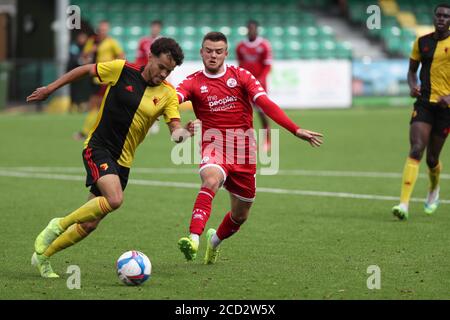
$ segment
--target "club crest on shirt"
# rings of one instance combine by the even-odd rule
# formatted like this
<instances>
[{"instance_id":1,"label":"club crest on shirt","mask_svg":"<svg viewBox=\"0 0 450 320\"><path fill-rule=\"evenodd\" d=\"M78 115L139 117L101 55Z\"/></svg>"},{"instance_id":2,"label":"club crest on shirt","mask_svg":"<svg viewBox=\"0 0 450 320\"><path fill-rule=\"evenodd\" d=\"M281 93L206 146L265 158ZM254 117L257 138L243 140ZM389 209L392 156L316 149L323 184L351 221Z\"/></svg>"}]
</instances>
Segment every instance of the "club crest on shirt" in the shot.
<instances>
[{"instance_id":1,"label":"club crest on shirt","mask_svg":"<svg viewBox=\"0 0 450 320\"><path fill-rule=\"evenodd\" d=\"M156 106L160 100L158 97L154 97L153 100L154 105Z\"/></svg>"},{"instance_id":2,"label":"club crest on shirt","mask_svg":"<svg viewBox=\"0 0 450 320\"><path fill-rule=\"evenodd\" d=\"M104 163L100 165L100 169L104 171L106 171L108 168L108 164L106 163Z\"/></svg>"},{"instance_id":3,"label":"club crest on shirt","mask_svg":"<svg viewBox=\"0 0 450 320\"><path fill-rule=\"evenodd\" d=\"M227 81L227 86L231 88L233 88L237 86L237 82L236 79L232 78L229 78Z\"/></svg>"}]
</instances>

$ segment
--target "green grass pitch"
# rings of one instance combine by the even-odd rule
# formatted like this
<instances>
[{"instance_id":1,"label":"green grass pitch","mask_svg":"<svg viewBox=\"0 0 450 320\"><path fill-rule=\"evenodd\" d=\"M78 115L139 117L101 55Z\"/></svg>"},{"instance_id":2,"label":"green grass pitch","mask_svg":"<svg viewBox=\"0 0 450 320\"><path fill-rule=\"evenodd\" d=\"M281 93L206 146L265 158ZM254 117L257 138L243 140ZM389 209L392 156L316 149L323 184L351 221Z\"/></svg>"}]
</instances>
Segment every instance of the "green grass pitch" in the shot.
<instances>
[{"instance_id":1,"label":"green grass pitch","mask_svg":"<svg viewBox=\"0 0 450 320\"><path fill-rule=\"evenodd\" d=\"M304 110L288 111L289 115L303 127L325 133L325 144L320 148L313 148L284 131L280 135L280 174L273 176L257 176L257 185L263 192L258 193L248 221L237 234L223 243L218 264L208 267L201 263L205 248L203 235L198 261L187 263L177 248L177 239L187 234L192 207L198 190L199 178L195 171L196 165L174 166L170 159L172 144L165 126L158 135L148 137L138 149L130 178L141 183L130 183L126 190L124 205L105 219L96 232L77 245L61 252L52 258L54 269L63 277L55 280L42 279L30 264L34 238L52 217L64 215L83 204L87 195L81 156L82 142L71 140L71 135L82 125L83 115L48 115L44 114L0 115L0 204L2 221L0 225L2 265L0 276L0 299L291 299L448 299L450 283L449 251L450 231L450 185L447 167L450 163L448 145L440 156L445 168L441 182L441 197L445 201L434 216L425 216L421 201L411 203L409 221L401 222L392 217L389 209L398 202L376 198L354 199L350 195L399 197L402 168L408 151L408 125L410 109L381 107L344 110ZM133 248L149 255L153 265L152 278L140 287L126 287L120 283L115 273L115 261L124 252ZM212 214L207 227L217 227L230 206L227 191L221 189L214 201ZM78 265L81 271L81 289L68 290L66 269L71 265ZM381 289L368 290L367 284L369 265L377 265L381 271ZM423 161L413 197L424 198L427 191L426 167ZM185 187L161 186L161 182L183 182ZM192 113L183 113L185 122L193 117ZM363 173L379 173L365 178ZM274 189L282 189L285 193L274 193ZM304 191L317 192L305 196Z\"/></svg>"}]
</instances>

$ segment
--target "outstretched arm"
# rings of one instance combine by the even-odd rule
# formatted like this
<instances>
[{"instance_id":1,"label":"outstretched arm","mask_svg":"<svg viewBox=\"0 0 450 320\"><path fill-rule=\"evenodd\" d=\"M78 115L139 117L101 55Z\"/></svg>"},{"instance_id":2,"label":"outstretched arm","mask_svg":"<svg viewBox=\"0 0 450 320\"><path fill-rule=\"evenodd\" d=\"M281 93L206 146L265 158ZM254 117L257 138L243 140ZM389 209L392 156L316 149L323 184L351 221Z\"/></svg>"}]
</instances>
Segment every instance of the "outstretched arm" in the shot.
<instances>
[{"instance_id":1,"label":"outstretched arm","mask_svg":"<svg viewBox=\"0 0 450 320\"><path fill-rule=\"evenodd\" d=\"M59 78L57 80L46 86L38 88L30 95L27 98L27 102L35 101L39 101L47 99L47 97L59 88L67 84L75 81L87 75L96 76L95 68L95 64L88 64L86 65L80 66L66 73Z\"/></svg>"},{"instance_id":2,"label":"outstretched arm","mask_svg":"<svg viewBox=\"0 0 450 320\"><path fill-rule=\"evenodd\" d=\"M324 136L320 133L304 129L302 129L291 120L279 106L267 97L267 95L261 95L256 99L255 103L262 109L265 114L278 124L295 135L299 138L303 140L307 141L313 146L320 146L323 142L321 138Z\"/></svg>"}]
</instances>

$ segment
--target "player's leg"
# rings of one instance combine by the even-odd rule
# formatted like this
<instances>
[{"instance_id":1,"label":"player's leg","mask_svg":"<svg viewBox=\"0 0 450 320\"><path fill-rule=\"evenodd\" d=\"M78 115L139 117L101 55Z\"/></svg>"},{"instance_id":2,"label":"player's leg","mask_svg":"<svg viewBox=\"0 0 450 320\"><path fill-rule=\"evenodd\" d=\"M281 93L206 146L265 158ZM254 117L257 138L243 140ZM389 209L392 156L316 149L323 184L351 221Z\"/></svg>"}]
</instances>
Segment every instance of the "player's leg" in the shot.
<instances>
[{"instance_id":1,"label":"player's leg","mask_svg":"<svg viewBox=\"0 0 450 320\"><path fill-rule=\"evenodd\" d=\"M52 255L81 241L94 231L104 216L101 216L96 219L90 221L79 223L74 223L55 239L48 247L43 254L34 253L32 259L32 264L37 266L42 276L48 278L59 277L53 271L50 264L49 259ZM129 168L118 166L116 168L113 163L109 163L111 167L115 167L115 171L117 172L120 180L121 192L117 187L116 183L110 178L102 178L109 176L113 176L113 174L106 175L98 179L96 183L91 186L90 194L88 198L88 203L96 198L104 196L116 207L120 206L123 198L123 191L125 190L128 180ZM88 183L91 185L89 172L88 174ZM114 170L109 171L114 172Z\"/></svg>"},{"instance_id":2,"label":"player's leg","mask_svg":"<svg viewBox=\"0 0 450 320\"><path fill-rule=\"evenodd\" d=\"M51 220L49 224L37 237L35 243L35 250L37 254L43 254L50 244L63 232L73 224L91 221L95 220L118 208L122 202L124 186L126 185L129 169L123 170L117 166L116 162L110 159L109 153L100 150L94 150L90 148L83 149L83 160L87 173L86 186L91 186L91 192L97 196L87 202L82 206L70 214L63 218L55 218Z\"/></svg>"},{"instance_id":3,"label":"player's leg","mask_svg":"<svg viewBox=\"0 0 450 320\"><path fill-rule=\"evenodd\" d=\"M95 230L103 217L100 217L95 220L81 223L76 223L72 225L65 231L54 240L45 251L43 255L48 258L52 256L58 252L71 246L79 242L85 238ZM88 200L89 201L97 197L97 195L91 192L89 195Z\"/></svg>"},{"instance_id":4,"label":"player's leg","mask_svg":"<svg viewBox=\"0 0 450 320\"><path fill-rule=\"evenodd\" d=\"M199 237L203 232L206 224L210 216L212 203L216 193L226 179L226 173L219 165L213 164L203 166L200 170L200 175L202 182L200 191L198 192L192 213L190 225L190 236L181 238L178 242L178 245L187 260L192 260L196 258L199 244Z\"/></svg>"},{"instance_id":5,"label":"player's leg","mask_svg":"<svg viewBox=\"0 0 450 320\"><path fill-rule=\"evenodd\" d=\"M424 151L429 142L429 139L432 127L430 123L416 121L416 122L411 123L410 130L410 151L404 167L402 178L402 183L400 200L400 204L392 208L392 213L401 220L408 218L408 211L409 201L415 185L418 175L420 162L423 156Z\"/></svg>"},{"instance_id":6,"label":"player's leg","mask_svg":"<svg viewBox=\"0 0 450 320\"><path fill-rule=\"evenodd\" d=\"M424 210L426 214L431 214L435 212L439 204L439 194L440 188L439 186L440 174L442 170L442 165L439 160L440 154L445 143L447 134L442 135L434 133L432 133L428 144L427 151L426 160L429 171L428 170L429 182L429 190L425 204Z\"/></svg>"},{"instance_id":7,"label":"player's leg","mask_svg":"<svg viewBox=\"0 0 450 320\"><path fill-rule=\"evenodd\" d=\"M65 217L52 219L48 225L38 236L35 241L35 252L32 258L32 264L38 268L42 277L49 278L55 278L59 276L54 273L49 262L49 258L54 254L77 243L85 238L88 234L94 230L102 218L108 213L119 208L123 200L123 193L118 175L111 174L100 177L96 184L101 192L102 196L93 197L81 207Z\"/></svg>"},{"instance_id":8,"label":"player's leg","mask_svg":"<svg viewBox=\"0 0 450 320\"><path fill-rule=\"evenodd\" d=\"M246 199L244 201L242 198L230 193L231 207L231 211L226 214L223 219L217 230L213 229L209 229L207 233L207 247L204 262L207 264L212 264L216 262L219 254L219 246L222 241L230 237L238 231L239 231L240 227L248 218L253 202Z\"/></svg>"},{"instance_id":9,"label":"player's leg","mask_svg":"<svg viewBox=\"0 0 450 320\"><path fill-rule=\"evenodd\" d=\"M103 194L90 200L83 205L66 216L62 218L56 218L52 219L46 228L40 233L35 242L35 252L42 255L48 247L55 239L72 225L78 223L93 221L103 217L110 212L119 208L122 202L123 196L119 178L117 175L109 174L99 178L96 184Z\"/></svg>"}]
</instances>

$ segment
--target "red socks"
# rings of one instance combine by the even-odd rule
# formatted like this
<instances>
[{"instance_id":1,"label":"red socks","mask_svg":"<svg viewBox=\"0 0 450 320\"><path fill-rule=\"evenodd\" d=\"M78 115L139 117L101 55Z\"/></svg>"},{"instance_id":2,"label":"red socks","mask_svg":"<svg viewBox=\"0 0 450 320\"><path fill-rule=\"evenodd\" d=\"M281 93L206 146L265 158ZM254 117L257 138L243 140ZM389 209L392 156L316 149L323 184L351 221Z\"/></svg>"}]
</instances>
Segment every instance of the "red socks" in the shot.
<instances>
[{"instance_id":1,"label":"red socks","mask_svg":"<svg viewBox=\"0 0 450 320\"><path fill-rule=\"evenodd\" d=\"M216 233L217 237L221 240L228 238L238 231L240 227L240 224L236 223L232 218L231 216L231 212L228 212L225 216Z\"/></svg>"},{"instance_id":2,"label":"red socks","mask_svg":"<svg viewBox=\"0 0 450 320\"><path fill-rule=\"evenodd\" d=\"M199 192L195 202L192 214L190 226L190 233L201 235L203 232L206 224L210 216L211 211L211 207L212 201L215 195L213 191L205 187L202 187Z\"/></svg>"}]
</instances>

